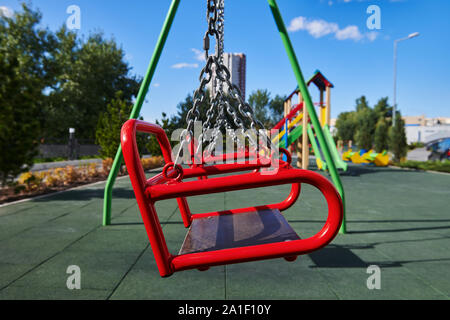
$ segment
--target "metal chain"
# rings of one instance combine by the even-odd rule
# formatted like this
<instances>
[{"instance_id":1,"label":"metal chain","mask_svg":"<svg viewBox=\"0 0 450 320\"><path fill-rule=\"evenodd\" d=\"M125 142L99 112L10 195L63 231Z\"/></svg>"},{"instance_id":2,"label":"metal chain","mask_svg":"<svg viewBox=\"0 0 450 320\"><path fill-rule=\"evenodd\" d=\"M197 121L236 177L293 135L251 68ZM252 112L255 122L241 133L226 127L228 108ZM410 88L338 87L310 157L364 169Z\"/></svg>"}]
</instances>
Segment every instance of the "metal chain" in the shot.
<instances>
[{"instance_id":1,"label":"metal chain","mask_svg":"<svg viewBox=\"0 0 450 320\"><path fill-rule=\"evenodd\" d=\"M187 126L181 135L181 142L175 162L176 164L180 163L181 154L188 144L192 143L194 135L193 131L195 122L200 120L199 106L205 101L206 89L206 85L210 82L212 87L217 88L217 92L212 99L210 107L206 113L206 120L203 125L202 133L198 140L198 148L195 152L198 157L203 143L209 143L206 152L211 154L215 148L222 131L232 132L233 127L242 131L249 140L249 144L258 151L258 144L252 135L247 132L246 126L253 130L258 130L266 142L270 141L270 145L262 146L276 151L276 148L267 136L264 126L255 116L253 110L250 105L246 103L239 88L235 85L231 83L231 75L223 60L224 46L224 0L207 0L207 12L206 16L208 24L208 29L205 34L204 39L204 47L206 63L200 74L199 80L200 84L193 97L193 105L187 114L186 118ZM210 36L214 38L216 51L214 55L209 54L211 40ZM232 139L242 146L236 134L232 133ZM238 107L236 109L231 102L230 99L234 100ZM228 86L228 95L224 91L224 85ZM232 118L232 123L229 122L228 117Z\"/></svg>"}]
</instances>

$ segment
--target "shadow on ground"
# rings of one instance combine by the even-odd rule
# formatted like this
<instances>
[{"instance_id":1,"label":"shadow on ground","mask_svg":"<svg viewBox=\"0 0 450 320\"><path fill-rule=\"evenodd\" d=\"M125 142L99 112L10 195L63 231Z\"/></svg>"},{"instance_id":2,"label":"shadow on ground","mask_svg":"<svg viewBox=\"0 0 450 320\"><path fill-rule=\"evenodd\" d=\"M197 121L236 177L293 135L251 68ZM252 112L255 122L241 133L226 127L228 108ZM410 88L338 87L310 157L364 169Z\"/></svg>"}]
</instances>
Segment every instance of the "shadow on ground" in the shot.
<instances>
[{"instance_id":1,"label":"shadow on ground","mask_svg":"<svg viewBox=\"0 0 450 320\"><path fill-rule=\"evenodd\" d=\"M70 200L72 201L77 200L81 200L85 201L87 200L104 199L104 189L92 188L87 189L82 189L70 190L66 192L47 197L35 199L32 201L39 202L51 202L57 200ZM134 193L132 189L117 187L113 189L113 198L130 199L134 199Z\"/></svg>"},{"instance_id":2,"label":"shadow on ground","mask_svg":"<svg viewBox=\"0 0 450 320\"><path fill-rule=\"evenodd\" d=\"M330 245L318 251L308 254L316 266L311 266L311 268L366 268L371 265L375 265L381 268L403 267L406 263L429 262L450 261L450 257L448 258L429 259L407 260L379 261L364 261L359 256L352 252L352 250L359 250L366 249L373 250L377 244L369 244L365 245L346 245L342 246L338 245Z\"/></svg>"},{"instance_id":3,"label":"shadow on ground","mask_svg":"<svg viewBox=\"0 0 450 320\"><path fill-rule=\"evenodd\" d=\"M385 172L390 172L388 173L397 172L404 172L404 170L400 169L393 168L387 167L378 167L371 165L350 165L349 164L347 172L339 171L340 176L360 176L368 174L373 174Z\"/></svg>"}]
</instances>

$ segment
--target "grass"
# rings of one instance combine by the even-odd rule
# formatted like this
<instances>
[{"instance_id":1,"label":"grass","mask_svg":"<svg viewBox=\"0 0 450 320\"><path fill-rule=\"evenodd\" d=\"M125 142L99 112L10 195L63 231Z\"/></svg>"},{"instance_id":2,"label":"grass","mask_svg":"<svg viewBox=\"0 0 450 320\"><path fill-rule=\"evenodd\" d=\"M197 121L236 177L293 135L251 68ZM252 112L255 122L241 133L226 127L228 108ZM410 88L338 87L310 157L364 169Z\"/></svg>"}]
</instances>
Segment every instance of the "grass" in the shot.
<instances>
[{"instance_id":1,"label":"grass","mask_svg":"<svg viewBox=\"0 0 450 320\"><path fill-rule=\"evenodd\" d=\"M36 164L41 163L57 162L64 161L68 161L68 158L64 157L48 157L46 158L37 158L32 161ZM96 159L100 159L102 158L98 155L99 156L83 156L78 158L77 160L87 160Z\"/></svg>"},{"instance_id":2,"label":"grass","mask_svg":"<svg viewBox=\"0 0 450 320\"><path fill-rule=\"evenodd\" d=\"M413 161L409 160L404 162L399 163L395 163L395 165L403 168L407 168L424 170L428 170L441 172L450 173L450 160L440 161L424 161L426 162L418 161Z\"/></svg>"},{"instance_id":3,"label":"grass","mask_svg":"<svg viewBox=\"0 0 450 320\"><path fill-rule=\"evenodd\" d=\"M39 158L33 159L33 162L36 164L41 163L56 162L63 161L67 160L67 158L59 157L49 157L47 158Z\"/></svg>"},{"instance_id":4,"label":"grass","mask_svg":"<svg viewBox=\"0 0 450 320\"><path fill-rule=\"evenodd\" d=\"M425 147L424 143L420 142L415 142L411 143L409 146L408 144L408 149L411 150L413 150L417 148L421 148Z\"/></svg>"}]
</instances>

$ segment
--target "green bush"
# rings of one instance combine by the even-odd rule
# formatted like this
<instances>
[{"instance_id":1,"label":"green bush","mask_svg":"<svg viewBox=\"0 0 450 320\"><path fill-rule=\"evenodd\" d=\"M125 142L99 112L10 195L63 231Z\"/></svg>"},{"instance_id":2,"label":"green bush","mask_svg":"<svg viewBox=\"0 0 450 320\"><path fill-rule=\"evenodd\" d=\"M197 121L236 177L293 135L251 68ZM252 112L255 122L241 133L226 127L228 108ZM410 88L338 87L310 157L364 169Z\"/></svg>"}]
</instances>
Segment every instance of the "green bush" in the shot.
<instances>
[{"instance_id":1,"label":"green bush","mask_svg":"<svg viewBox=\"0 0 450 320\"><path fill-rule=\"evenodd\" d=\"M405 124L401 116L400 112L397 112L395 121L395 125L389 129L389 149L394 155L394 161L399 162L407 155L408 149L405 128Z\"/></svg>"},{"instance_id":2,"label":"green bush","mask_svg":"<svg viewBox=\"0 0 450 320\"><path fill-rule=\"evenodd\" d=\"M442 172L450 173L450 160L447 160L443 161L427 161L423 162L419 161L407 161L399 163L395 163L395 166L396 165L403 168L407 168L424 170L428 170Z\"/></svg>"},{"instance_id":3,"label":"green bush","mask_svg":"<svg viewBox=\"0 0 450 320\"><path fill-rule=\"evenodd\" d=\"M0 131L0 181L3 186L12 181L17 175L28 170L33 163L33 158L38 154L39 136L41 130L42 108L43 95L42 91L46 84L45 72L43 67L47 61L42 43L46 40L46 32L38 27L40 19L40 13L27 11L8 18L0 14Z\"/></svg>"},{"instance_id":4,"label":"green bush","mask_svg":"<svg viewBox=\"0 0 450 320\"><path fill-rule=\"evenodd\" d=\"M388 133L389 131L389 127L385 118L381 117L378 121L378 122L375 129L374 139L374 143L375 151L380 153L389 148L388 141L389 143L389 137Z\"/></svg>"},{"instance_id":5,"label":"green bush","mask_svg":"<svg viewBox=\"0 0 450 320\"><path fill-rule=\"evenodd\" d=\"M100 155L104 160L109 158L114 159L120 143L120 134L123 124L129 119L133 106L129 101L123 99L123 93L119 90L116 94L116 98L109 104L108 103L107 111L101 114L96 132L96 141L100 146ZM139 150L141 154L144 152L146 143L151 136L138 132L136 137ZM138 120L144 120L141 116Z\"/></svg>"},{"instance_id":6,"label":"green bush","mask_svg":"<svg viewBox=\"0 0 450 320\"><path fill-rule=\"evenodd\" d=\"M422 148L425 147L424 143L420 142L415 142L411 143L409 146L408 144L408 149L411 150L418 148Z\"/></svg>"}]
</instances>

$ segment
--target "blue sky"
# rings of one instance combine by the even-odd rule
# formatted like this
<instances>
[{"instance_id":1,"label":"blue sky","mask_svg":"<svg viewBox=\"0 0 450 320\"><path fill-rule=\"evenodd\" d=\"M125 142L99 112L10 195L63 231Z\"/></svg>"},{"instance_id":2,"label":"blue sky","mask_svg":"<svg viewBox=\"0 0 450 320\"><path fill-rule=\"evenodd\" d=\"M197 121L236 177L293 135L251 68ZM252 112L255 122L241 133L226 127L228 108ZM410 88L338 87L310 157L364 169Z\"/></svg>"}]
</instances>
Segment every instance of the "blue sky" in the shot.
<instances>
[{"instance_id":1,"label":"blue sky","mask_svg":"<svg viewBox=\"0 0 450 320\"><path fill-rule=\"evenodd\" d=\"M332 117L336 117L340 112L354 110L355 99L365 94L372 106L379 98L389 96L392 103L393 71L393 41L414 32L420 32L420 37L399 43L397 104L403 115L450 116L450 92L449 87L450 59L450 0L278 0L279 5L305 77L309 78L317 68L336 86L332 92ZM81 8L81 29L77 32L86 35L93 31L103 31L107 37L114 37L127 53L127 59L135 74L144 75L163 22L170 4L171 0L68 0L33 0L33 6L39 8L43 14L43 24L54 30L66 22L69 16L66 11L71 4ZM247 56L247 94L257 89L267 89L273 94L288 95L296 86L295 79L266 1L262 0L226 0L225 51L230 52L244 52ZM206 0L182 0L171 32L141 113L148 122L161 117L161 112L176 113L176 105L198 86L198 78L203 62L198 59L196 52L202 49L202 39L206 29L205 14ZM381 30L369 30L366 23L370 15L366 12L369 5L377 5L381 10ZM21 6L17 0L0 0L1 11L16 10ZM313 100L319 99L317 89L311 89Z\"/></svg>"}]
</instances>

